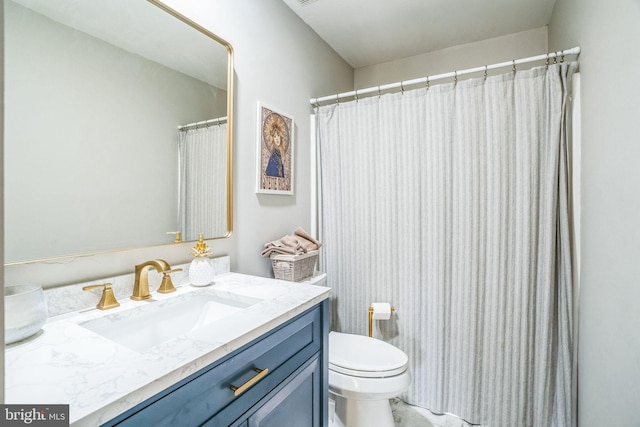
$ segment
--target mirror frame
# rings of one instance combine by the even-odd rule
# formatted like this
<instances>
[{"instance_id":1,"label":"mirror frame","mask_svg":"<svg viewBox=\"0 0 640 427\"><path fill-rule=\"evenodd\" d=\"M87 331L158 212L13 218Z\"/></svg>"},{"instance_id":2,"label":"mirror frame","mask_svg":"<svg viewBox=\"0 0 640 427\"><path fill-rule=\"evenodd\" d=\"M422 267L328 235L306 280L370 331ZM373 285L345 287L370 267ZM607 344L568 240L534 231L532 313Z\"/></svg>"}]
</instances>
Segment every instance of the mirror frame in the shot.
<instances>
[{"instance_id":1,"label":"mirror frame","mask_svg":"<svg viewBox=\"0 0 640 427\"><path fill-rule=\"evenodd\" d=\"M227 231L225 235L208 238L205 240L213 240L229 238L233 232L233 130L234 116L233 112L234 90L234 66L233 59L234 53L233 48L230 43L158 0L145 0L153 5L220 44L227 50L227 156L226 160L227 168L226 174L227 188L226 194L227 202ZM4 263L5 266L20 265L74 258L87 257L102 254L121 252L146 248L167 246L176 244L177 242L108 249L92 252L80 253L50 257L35 259L16 261ZM186 240L179 243L188 243L193 242L196 240Z\"/></svg>"}]
</instances>

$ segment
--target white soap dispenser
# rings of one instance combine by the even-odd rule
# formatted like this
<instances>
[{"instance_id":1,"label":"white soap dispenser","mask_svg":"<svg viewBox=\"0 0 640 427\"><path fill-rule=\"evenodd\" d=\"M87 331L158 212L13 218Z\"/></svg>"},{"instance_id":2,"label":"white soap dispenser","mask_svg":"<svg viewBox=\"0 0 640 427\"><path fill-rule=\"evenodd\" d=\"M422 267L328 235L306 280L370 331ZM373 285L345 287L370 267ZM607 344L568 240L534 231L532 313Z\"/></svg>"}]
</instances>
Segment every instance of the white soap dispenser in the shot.
<instances>
[{"instance_id":1,"label":"white soap dispenser","mask_svg":"<svg viewBox=\"0 0 640 427\"><path fill-rule=\"evenodd\" d=\"M191 254L196 258L190 263L189 270L189 279L192 285L197 286L207 286L213 283L215 274L214 268L210 258L208 257L212 254L209 248L204 241L201 233L199 236L199 241L191 251Z\"/></svg>"}]
</instances>

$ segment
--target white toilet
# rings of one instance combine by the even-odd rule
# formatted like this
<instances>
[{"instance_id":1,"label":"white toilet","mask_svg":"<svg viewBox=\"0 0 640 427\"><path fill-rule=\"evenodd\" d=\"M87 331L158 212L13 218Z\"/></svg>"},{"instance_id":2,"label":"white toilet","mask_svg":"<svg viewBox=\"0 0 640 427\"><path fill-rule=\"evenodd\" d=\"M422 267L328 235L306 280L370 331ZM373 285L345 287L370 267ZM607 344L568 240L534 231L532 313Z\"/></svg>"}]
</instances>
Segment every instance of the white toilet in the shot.
<instances>
[{"instance_id":1,"label":"white toilet","mask_svg":"<svg viewBox=\"0 0 640 427\"><path fill-rule=\"evenodd\" d=\"M401 394L411 384L411 377L408 371L408 357L403 351L381 340L364 336L334 332L329 332L329 390L330 394L329 411L329 427L394 427L394 423L389 400Z\"/></svg>"}]
</instances>

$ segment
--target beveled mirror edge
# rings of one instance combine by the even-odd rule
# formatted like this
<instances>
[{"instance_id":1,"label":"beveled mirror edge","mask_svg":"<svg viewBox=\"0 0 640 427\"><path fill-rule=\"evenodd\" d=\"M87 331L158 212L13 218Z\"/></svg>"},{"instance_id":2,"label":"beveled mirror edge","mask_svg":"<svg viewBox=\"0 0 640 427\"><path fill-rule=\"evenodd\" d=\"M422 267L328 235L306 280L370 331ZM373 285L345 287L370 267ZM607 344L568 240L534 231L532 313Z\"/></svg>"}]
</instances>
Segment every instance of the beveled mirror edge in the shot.
<instances>
[{"instance_id":1,"label":"beveled mirror edge","mask_svg":"<svg viewBox=\"0 0 640 427\"><path fill-rule=\"evenodd\" d=\"M233 232L233 185L232 181L233 171L233 130L234 116L233 111L234 89L234 77L233 48L230 43L183 15L158 0L147 0L147 1L224 46L227 51L227 177L227 231L225 235L205 239L207 240L216 240L229 238ZM154 247L161 247L175 245L173 241L168 243L121 248L82 253L35 259L9 262L3 264L6 266L13 266L55 261L67 259L90 257L97 255L137 250ZM197 240L181 241L181 243L191 243Z\"/></svg>"}]
</instances>

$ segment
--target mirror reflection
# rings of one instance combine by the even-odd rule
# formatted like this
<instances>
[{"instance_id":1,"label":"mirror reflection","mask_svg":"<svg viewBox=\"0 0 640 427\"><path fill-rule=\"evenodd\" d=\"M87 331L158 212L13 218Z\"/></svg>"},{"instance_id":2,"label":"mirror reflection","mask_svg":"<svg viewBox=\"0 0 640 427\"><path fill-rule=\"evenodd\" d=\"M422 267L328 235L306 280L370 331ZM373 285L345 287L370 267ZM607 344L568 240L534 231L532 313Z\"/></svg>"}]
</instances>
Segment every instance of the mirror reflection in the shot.
<instances>
[{"instance_id":1,"label":"mirror reflection","mask_svg":"<svg viewBox=\"0 0 640 427\"><path fill-rule=\"evenodd\" d=\"M145 0L116 0L89 2L82 0L5 0L5 261L11 263L170 243L176 238L170 232L181 231L183 240L194 240L202 232L207 239L231 234L230 126L231 77L228 72L231 62L231 47L211 38Z\"/></svg>"}]
</instances>

